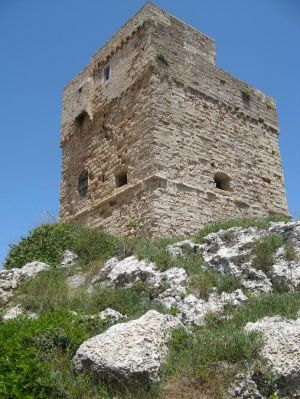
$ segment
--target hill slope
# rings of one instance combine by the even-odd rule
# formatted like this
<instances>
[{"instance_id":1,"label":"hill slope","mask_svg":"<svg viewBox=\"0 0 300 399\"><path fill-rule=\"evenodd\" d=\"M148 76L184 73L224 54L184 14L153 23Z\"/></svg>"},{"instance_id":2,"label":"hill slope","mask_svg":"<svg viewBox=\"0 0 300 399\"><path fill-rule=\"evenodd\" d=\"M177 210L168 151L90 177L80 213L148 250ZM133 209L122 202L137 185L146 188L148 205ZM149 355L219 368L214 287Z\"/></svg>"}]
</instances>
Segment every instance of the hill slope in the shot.
<instances>
[{"instance_id":1,"label":"hill slope","mask_svg":"<svg viewBox=\"0 0 300 399\"><path fill-rule=\"evenodd\" d=\"M300 307L300 223L283 221L278 216L268 219L245 219L226 221L207 226L189 240L180 239L136 238L135 233L136 226L130 226L132 235L128 238L113 237L101 231L61 224L45 225L34 230L17 245L12 247L5 262L5 270L0 273L0 300L2 323L0 327L0 398L166 398L284 398L299 397L300 345L297 338L300 333L300 321L296 318Z\"/></svg>"}]
</instances>

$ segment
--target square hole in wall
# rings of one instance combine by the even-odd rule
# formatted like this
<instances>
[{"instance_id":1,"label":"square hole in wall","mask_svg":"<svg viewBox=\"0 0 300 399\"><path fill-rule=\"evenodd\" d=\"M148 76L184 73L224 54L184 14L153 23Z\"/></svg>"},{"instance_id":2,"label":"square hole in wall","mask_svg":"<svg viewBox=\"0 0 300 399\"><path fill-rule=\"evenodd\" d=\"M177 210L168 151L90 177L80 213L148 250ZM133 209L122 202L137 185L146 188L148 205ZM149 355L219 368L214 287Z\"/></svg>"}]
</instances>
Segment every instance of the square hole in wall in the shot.
<instances>
[{"instance_id":1,"label":"square hole in wall","mask_svg":"<svg viewBox=\"0 0 300 399\"><path fill-rule=\"evenodd\" d=\"M120 187L126 185L127 185L128 181L127 171L123 171L115 175L116 187Z\"/></svg>"}]
</instances>

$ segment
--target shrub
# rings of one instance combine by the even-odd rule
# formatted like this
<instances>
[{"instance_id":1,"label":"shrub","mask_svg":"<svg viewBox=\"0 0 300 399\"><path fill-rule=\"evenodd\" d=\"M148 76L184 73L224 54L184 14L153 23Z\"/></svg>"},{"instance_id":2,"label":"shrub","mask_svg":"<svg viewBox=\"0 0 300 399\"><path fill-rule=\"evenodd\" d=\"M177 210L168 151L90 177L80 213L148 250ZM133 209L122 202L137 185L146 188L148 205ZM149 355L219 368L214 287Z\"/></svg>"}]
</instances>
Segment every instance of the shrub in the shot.
<instances>
[{"instance_id":1,"label":"shrub","mask_svg":"<svg viewBox=\"0 0 300 399\"><path fill-rule=\"evenodd\" d=\"M243 228L256 227L259 229L267 229L272 222L288 221L291 220L287 217L282 215L272 215L265 218L247 218L233 219L223 220L212 223L205 226L199 231L195 237L196 242L201 243L203 242L204 237L211 233L215 233L221 230L226 230L232 227L241 227Z\"/></svg>"},{"instance_id":2,"label":"shrub","mask_svg":"<svg viewBox=\"0 0 300 399\"><path fill-rule=\"evenodd\" d=\"M254 248L252 250L252 254L253 258L252 261L252 265L257 269L263 270L265 272L269 272L275 260L274 257L275 253L280 246L283 245L283 237L275 234L271 234L273 235L268 235L256 241Z\"/></svg>"},{"instance_id":3,"label":"shrub","mask_svg":"<svg viewBox=\"0 0 300 399\"><path fill-rule=\"evenodd\" d=\"M12 320L0 326L0 397L5 398L61 398L70 396L63 396L63 392L65 387L61 386L62 381L60 377L66 371L53 368L58 352L62 359L70 361L77 348L83 341L89 337L87 330L88 324L83 325L81 321L73 316L69 312L60 310L53 313L46 314L38 320ZM72 371L73 380L77 378ZM56 374L55 382L53 379L54 374ZM81 384L77 384L79 391ZM78 381L82 382L81 376Z\"/></svg>"},{"instance_id":4,"label":"shrub","mask_svg":"<svg viewBox=\"0 0 300 399\"><path fill-rule=\"evenodd\" d=\"M38 227L31 231L27 237L23 237L17 245L12 245L8 254L4 262L4 268L9 269L15 267L21 267L25 264L32 261L41 261L53 265L57 264L61 260L64 250L68 249L72 250L78 254L79 258L83 263L87 263L95 259L105 259L116 254L120 240L98 229L93 230L82 226L59 223L57 224L46 224Z\"/></svg>"}]
</instances>

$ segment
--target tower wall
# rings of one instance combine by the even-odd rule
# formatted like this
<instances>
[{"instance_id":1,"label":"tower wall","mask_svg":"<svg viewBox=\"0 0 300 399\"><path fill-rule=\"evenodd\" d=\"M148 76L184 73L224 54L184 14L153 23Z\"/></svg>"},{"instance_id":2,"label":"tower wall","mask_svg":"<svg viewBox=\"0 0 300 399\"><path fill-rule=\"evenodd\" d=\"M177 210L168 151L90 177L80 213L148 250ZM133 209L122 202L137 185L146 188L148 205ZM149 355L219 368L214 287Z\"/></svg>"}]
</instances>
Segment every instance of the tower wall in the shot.
<instances>
[{"instance_id":1,"label":"tower wall","mask_svg":"<svg viewBox=\"0 0 300 399\"><path fill-rule=\"evenodd\" d=\"M274 100L215 66L215 45L213 40L154 6L147 3L93 58L91 62L65 89L63 104L61 147L63 151L61 197L61 220L86 224L93 227L102 227L114 233L127 234L128 221L136 220L143 234L172 234L177 235L193 233L205 223L218 219L248 215L288 214L278 143L278 125ZM88 171L88 191L82 198L78 191L78 178L83 170ZM126 183L119 187L118 174L126 173ZM105 81L105 69L109 65L109 79Z\"/></svg>"}]
</instances>

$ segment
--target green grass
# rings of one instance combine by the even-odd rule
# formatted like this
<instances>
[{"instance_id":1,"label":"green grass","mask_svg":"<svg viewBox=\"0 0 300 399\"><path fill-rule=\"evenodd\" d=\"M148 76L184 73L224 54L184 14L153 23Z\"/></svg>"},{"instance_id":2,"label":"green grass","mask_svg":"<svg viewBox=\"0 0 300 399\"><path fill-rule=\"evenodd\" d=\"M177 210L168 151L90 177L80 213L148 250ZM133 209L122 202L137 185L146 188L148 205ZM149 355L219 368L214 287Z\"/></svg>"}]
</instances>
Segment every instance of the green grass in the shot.
<instances>
[{"instance_id":1,"label":"green grass","mask_svg":"<svg viewBox=\"0 0 300 399\"><path fill-rule=\"evenodd\" d=\"M287 217L282 215L272 215L265 218L243 218L231 219L223 220L208 224L204 227L196 234L195 238L195 242L202 243L205 236L211 233L215 233L221 230L226 230L233 227L241 227L243 228L256 227L259 229L267 229L272 222L278 222L283 221L287 222L291 219Z\"/></svg>"},{"instance_id":2,"label":"green grass","mask_svg":"<svg viewBox=\"0 0 300 399\"><path fill-rule=\"evenodd\" d=\"M207 299L212 288L216 287L218 292L231 292L239 287L239 280L211 270L202 270L203 258L198 254L191 254L181 259L173 259L166 250L167 245L180 240L180 238L142 238L134 237L127 239L115 237L101 231L73 225L55 224L40 226L34 230L16 246L12 246L5 262L5 268L20 267L33 260L44 261L54 266L51 270L41 273L37 277L22 284L18 289L12 301L40 314L40 320L17 319L0 325L0 397L11 399L51 398L60 399L152 399L156 398L169 399L160 388L173 381L184 381L193 391L206 394L211 398L224 398L228 385L236 373L251 367L255 368L262 381L269 381L263 364L259 358L261 341L258 335L244 335L243 328L248 321L256 321L266 316L282 315L288 318L295 318L300 306L300 293L276 293L250 298L250 303L238 310L226 309L231 318L226 320L218 315L208 315L206 325L202 328L193 328L193 336L181 330L174 333L171 339L169 356L164 367L162 384L147 391L132 385L116 390L116 386L106 386L93 379L90 375L73 373L72 359L77 348L85 340L104 331L108 326L96 318L88 321L83 315L96 314L108 307L115 309L134 320L151 309L166 311L153 300L165 287L151 288L142 281L127 289L114 289L95 286L94 291L88 292L85 287L69 290L66 280L69 275L79 270L91 276L99 271L106 259L113 256L125 257L133 254L140 259L147 259L156 263L161 272L171 267L184 267L189 279L188 290L202 298ZM279 236L273 235L258 240L252 252L254 266L265 271L272 267L275 252L284 242ZM279 216L264 219L252 218L222 221L205 226L196 236L196 241L201 243L207 234L232 227L255 227L266 230L272 221L288 220ZM78 265L67 270L55 268L65 249L71 249L79 255ZM297 260L297 255L292 245L288 242L284 244L286 260ZM177 312L172 308L171 313Z\"/></svg>"},{"instance_id":3,"label":"green grass","mask_svg":"<svg viewBox=\"0 0 300 399\"><path fill-rule=\"evenodd\" d=\"M275 254L279 247L283 245L283 237L275 234L272 234L257 240L251 252L252 258L252 265L257 269L261 270L268 273L271 269L275 261Z\"/></svg>"},{"instance_id":4,"label":"green grass","mask_svg":"<svg viewBox=\"0 0 300 399\"><path fill-rule=\"evenodd\" d=\"M203 299L207 300L211 291L213 287L217 288L217 293L228 292L232 292L241 287L240 280L232 276L228 276L218 272L211 270L199 270L197 274L191 275L189 279L189 287L192 292L197 296Z\"/></svg>"},{"instance_id":5,"label":"green grass","mask_svg":"<svg viewBox=\"0 0 300 399\"><path fill-rule=\"evenodd\" d=\"M63 309L77 312L81 314L96 314L108 307L110 307L122 313L127 315L130 319L139 317L150 309L164 310L155 302L150 301L154 293L151 289L144 290L138 285L125 289L99 288L96 287L93 292L88 292L85 287L81 287L74 289L70 289L66 283L67 271L58 269L53 269L39 274L35 279L30 280L22 285L18 290L14 300L16 304L19 303L25 308L36 312L41 313Z\"/></svg>"},{"instance_id":6,"label":"green grass","mask_svg":"<svg viewBox=\"0 0 300 399\"><path fill-rule=\"evenodd\" d=\"M287 241L284 246L284 250L285 258L289 261L298 261L299 259L299 257L296 251L294 246L293 246L291 242Z\"/></svg>"},{"instance_id":7,"label":"green grass","mask_svg":"<svg viewBox=\"0 0 300 399\"><path fill-rule=\"evenodd\" d=\"M235 312L232 319L225 320L213 315L208 315L206 326L200 329L195 329L193 336L181 330L174 332L170 346L170 352L164 368L164 381L173 378L184 380L192 387L196 387L201 392L207 392L214 398L223 398L233 375L253 366L263 375L267 372L264 368L263 363L259 358L261 343L260 335L255 334L245 335L243 329L247 322L254 322L268 316L282 315L288 318L296 318L300 305L300 292L281 294L272 294L250 298L250 303Z\"/></svg>"}]
</instances>

